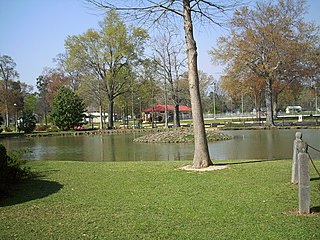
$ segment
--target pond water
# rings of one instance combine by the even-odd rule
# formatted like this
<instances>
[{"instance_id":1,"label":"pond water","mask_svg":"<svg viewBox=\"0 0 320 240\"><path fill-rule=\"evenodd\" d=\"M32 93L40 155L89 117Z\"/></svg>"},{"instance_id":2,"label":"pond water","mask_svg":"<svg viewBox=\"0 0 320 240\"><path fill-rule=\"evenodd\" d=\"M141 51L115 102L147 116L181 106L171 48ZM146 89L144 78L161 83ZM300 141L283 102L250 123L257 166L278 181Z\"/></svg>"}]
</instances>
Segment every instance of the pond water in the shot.
<instances>
[{"instance_id":1,"label":"pond water","mask_svg":"<svg viewBox=\"0 0 320 240\"><path fill-rule=\"evenodd\" d=\"M6 138L0 139L0 143L4 144L8 150L27 148L32 151L27 157L33 160L45 160L92 161L96 162L107 161L160 161L183 160L192 160L193 156L193 144L159 144L133 143L133 139L140 135L130 134L122 135L101 135L79 136L65 136L33 138ZM299 131L303 133L303 139L313 146L319 149L320 141L320 130L312 129L306 129L302 130L244 130L222 131L235 137L231 140L209 143L210 156L214 160L247 159L288 159L292 158L292 147L296 132ZM309 152L313 158L320 158L320 154L310 149Z\"/></svg>"}]
</instances>

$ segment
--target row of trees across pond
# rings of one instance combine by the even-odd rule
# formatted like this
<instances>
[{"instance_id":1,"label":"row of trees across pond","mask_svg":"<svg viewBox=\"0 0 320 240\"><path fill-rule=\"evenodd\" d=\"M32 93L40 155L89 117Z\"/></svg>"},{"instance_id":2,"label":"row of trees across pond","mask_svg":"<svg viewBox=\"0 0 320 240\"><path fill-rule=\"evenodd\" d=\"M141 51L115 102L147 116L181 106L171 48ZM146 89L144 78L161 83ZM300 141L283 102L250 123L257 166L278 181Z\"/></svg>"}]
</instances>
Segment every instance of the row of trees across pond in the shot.
<instances>
[{"instance_id":1,"label":"row of trees across pond","mask_svg":"<svg viewBox=\"0 0 320 240\"><path fill-rule=\"evenodd\" d=\"M90 106L100 110L101 115L106 111L111 116L116 113L127 115L140 115L142 106L147 107L156 103L172 103L176 106L191 103L194 115L195 132L202 132L202 128L196 128L202 121L202 110L213 112L213 101L217 110L224 111L228 106L230 111L237 107L231 104L248 104L247 108L259 109L265 106L267 110L266 124L270 126L274 125L274 113L285 106L299 103L310 104L317 93L319 82L319 27L312 23L304 22L305 0L280 0L276 2L258 2L252 7L248 7L238 1L231 1L228 5L218 4L211 1L164 1L158 4L151 1L133 1L133 5L122 5L118 2L88 0L87 2L101 9L107 9L106 17L99 24L99 29L88 29L85 33L74 36L68 36L65 42L65 53L56 57L57 67L46 70L37 80L37 94L27 94L28 86L17 81L14 61L9 56L1 56L1 109L7 126L10 114L29 107L35 112L41 110L45 123L51 110L53 99L61 86L66 86L81 98L86 107ZM214 81L212 77L198 71L196 64L197 59L196 44L193 37L194 22L201 24L207 23L226 26L230 29L229 34L220 38L217 44L210 52L213 61L226 65L225 72L220 81ZM124 23L130 18L142 22L149 20L154 23L161 19L161 25L155 38L151 38L146 28ZM229 19L221 18L227 9L237 9ZM177 27L182 23L184 28L185 43L181 42L181 28ZM113 128L113 116L108 117L108 127ZM174 125L179 126L178 114L176 112ZM197 158L207 159L200 154ZM198 96L202 96L202 108L200 100ZM147 45L149 54L145 55ZM187 49L185 56L182 49ZM37 109L33 103L38 102Z\"/></svg>"},{"instance_id":2,"label":"row of trees across pond","mask_svg":"<svg viewBox=\"0 0 320 240\"><path fill-rule=\"evenodd\" d=\"M2 101L1 111L5 119L9 119L9 112L13 117L16 111L20 112L24 109L39 114L47 123L47 115L51 110L53 98L61 86L68 86L84 100L86 105L105 112L109 106L108 113L114 112L136 116L140 115L140 107L148 107L156 103L185 104L190 106L185 58L183 52L184 46L173 29L168 28L167 34L160 34L151 42L153 53L152 58L145 58L144 49L149 34L143 29L125 25L116 12L111 11L99 25L100 29L96 31L91 29L79 36L69 36L66 40L66 53L57 55L57 67L45 70L37 80L37 95L30 96L31 87L19 81L14 81L18 77L13 59L7 56L1 56L3 94ZM231 30L230 36L220 38L217 46L210 53L214 60L227 63L226 74L222 76L222 81L218 82L205 73L200 72L201 94L205 112L213 112L213 98L215 98L217 112L231 111L240 108L240 104L244 104L244 110L260 109L267 103L272 104L275 112L282 110L288 105L301 105L305 108L314 108L318 85L319 53L317 27L302 21L303 5L296 6L293 11L288 11L289 6L280 5L275 6L258 4L256 9L243 8L235 13L233 18L230 22ZM175 125L179 126L179 119L175 119ZM273 101L266 101L272 96ZM109 127L114 124L109 121ZM285 13L285 18L280 17Z\"/></svg>"}]
</instances>

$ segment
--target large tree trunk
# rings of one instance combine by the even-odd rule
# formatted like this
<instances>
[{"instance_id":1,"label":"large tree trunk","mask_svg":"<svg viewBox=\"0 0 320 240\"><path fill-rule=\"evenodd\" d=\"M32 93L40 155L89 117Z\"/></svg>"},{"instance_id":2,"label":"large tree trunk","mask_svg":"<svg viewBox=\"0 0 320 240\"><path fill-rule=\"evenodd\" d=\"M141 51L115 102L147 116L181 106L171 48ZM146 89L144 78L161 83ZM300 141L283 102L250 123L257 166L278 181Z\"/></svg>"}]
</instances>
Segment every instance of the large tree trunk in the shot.
<instances>
[{"instance_id":1,"label":"large tree trunk","mask_svg":"<svg viewBox=\"0 0 320 240\"><path fill-rule=\"evenodd\" d=\"M174 113L174 127L180 127L180 115L179 108L179 104L175 104Z\"/></svg>"},{"instance_id":2,"label":"large tree trunk","mask_svg":"<svg viewBox=\"0 0 320 240\"><path fill-rule=\"evenodd\" d=\"M270 127L275 126L274 121L274 117L273 100L273 93L272 86L272 82L269 78L269 80L267 80L266 99L266 104L267 112L265 125Z\"/></svg>"},{"instance_id":3,"label":"large tree trunk","mask_svg":"<svg viewBox=\"0 0 320 240\"><path fill-rule=\"evenodd\" d=\"M179 104L180 100L179 102L178 89L178 87L175 89L173 82L174 81L172 81L168 83L170 83L171 99L173 100L174 106L174 118L173 116L174 126L175 128L180 127L180 119Z\"/></svg>"},{"instance_id":4,"label":"large tree trunk","mask_svg":"<svg viewBox=\"0 0 320 240\"><path fill-rule=\"evenodd\" d=\"M165 128L168 128L168 111L167 107L168 103L167 96L167 82L165 79L165 97L164 95L165 99L165 112L164 116L165 120L164 118L165 122Z\"/></svg>"},{"instance_id":5,"label":"large tree trunk","mask_svg":"<svg viewBox=\"0 0 320 240\"><path fill-rule=\"evenodd\" d=\"M109 100L108 113L108 129L113 129L114 125L113 118L114 101L113 100Z\"/></svg>"},{"instance_id":6,"label":"large tree trunk","mask_svg":"<svg viewBox=\"0 0 320 240\"><path fill-rule=\"evenodd\" d=\"M193 168L202 168L207 167L212 164L209 153L206 135L203 116L199 87L199 81L197 65L197 51L196 44L193 33L193 26L192 22L190 4L190 0L183 0L184 14L184 23L185 37L187 49L188 65L188 77L190 94L191 100L192 112L194 128L194 137L195 145L193 163Z\"/></svg>"},{"instance_id":7,"label":"large tree trunk","mask_svg":"<svg viewBox=\"0 0 320 240\"><path fill-rule=\"evenodd\" d=\"M99 129L102 130L104 126L104 125L103 122L104 124L104 120L103 107L101 103L100 103L99 107L100 121Z\"/></svg>"},{"instance_id":8,"label":"large tree trunk","mask_svg":"<svg viewBox=\"0 0 320 240\"><path fill-rule=\"evenodd\" d=\"M8 102L6 98L5 99L5 127L9 127L9 111Z\"/></svg>"},{"instance_id":9,"label":"large tree trunk","mask_svg":"<svg viewBox=\"0 0 320 240\"><path fill-rule=\"evenodd\" d=\"M48 127L48 111L47 104L48 106L47 101L45 101L44 105L45 103L44 119L45 117L45 128L47 131Z\"/></svg>"}]
</instances>

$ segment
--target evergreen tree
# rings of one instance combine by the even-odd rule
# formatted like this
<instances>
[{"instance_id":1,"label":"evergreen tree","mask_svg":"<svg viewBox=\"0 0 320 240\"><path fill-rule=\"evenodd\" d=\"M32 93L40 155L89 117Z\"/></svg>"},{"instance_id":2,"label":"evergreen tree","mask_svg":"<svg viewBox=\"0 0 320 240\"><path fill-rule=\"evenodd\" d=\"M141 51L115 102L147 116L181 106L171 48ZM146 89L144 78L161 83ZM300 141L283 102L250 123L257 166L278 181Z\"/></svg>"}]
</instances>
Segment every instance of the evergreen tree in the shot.
<instances>
[{"instance_id":1,"label":"evergreen tree","mask_svg":"<svg viewBox=\"0 0 320 240\"><path fill-rule=\"evenodd\" d=\"M23 111L21 118L19 119L18 130L20 131L24 131L26 133L32 133L36 126L36 118L32 111L30 111L26 110L28 111Z\"/></svg>"},{"instance_id":2,"label":"evergreen tree","mask_svg":"<svg viewBox=\"0 0 320 240\"><path fill-rule=\"evenodd\" d=\"M65 87L61 87L53 101L52 109L51 118L54 124L62 130L67 130L75 126L80 124L83 119L83 113L85 110L84 105L80 97L71 90Z\"/></svg>"}]
</instances>

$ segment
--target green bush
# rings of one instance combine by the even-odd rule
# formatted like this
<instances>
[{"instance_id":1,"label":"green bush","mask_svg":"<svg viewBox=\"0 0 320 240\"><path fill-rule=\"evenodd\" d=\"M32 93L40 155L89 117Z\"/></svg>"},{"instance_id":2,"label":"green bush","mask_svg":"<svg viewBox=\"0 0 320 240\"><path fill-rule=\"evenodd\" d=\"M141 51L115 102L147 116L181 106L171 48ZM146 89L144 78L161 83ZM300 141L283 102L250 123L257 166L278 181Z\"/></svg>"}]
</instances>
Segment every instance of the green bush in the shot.
<instances>
[{"instance_id":1,"label":"green bush","mask_svg":"<svg viewBox=\"0 0 320 240\"><path fill-rule=\"evenodd\" d=\"M20 131L24 131L25 133L29 133L33 132L36 126L36 119L33 113L29 111L23 111L23 112L18 125L18 130Z\"/></svg>"},{"instance_id":2,"label":"green bush","mask_svg":"<svg viewBox=\"0 0 320 240\"><path fill-rule=\"evenodd\" d=\"M28 167L24 166L26 164L27 160L23 159L22 156L27 151L25 150L14 151L8 155L5 147L1 144L0 145L0 198L1 196L5 196L7 195L11 185L22 179L26 178L26 177L30 176L30 170Z\"/></svg>"}]
</instances>

